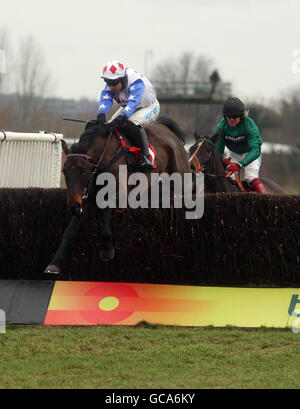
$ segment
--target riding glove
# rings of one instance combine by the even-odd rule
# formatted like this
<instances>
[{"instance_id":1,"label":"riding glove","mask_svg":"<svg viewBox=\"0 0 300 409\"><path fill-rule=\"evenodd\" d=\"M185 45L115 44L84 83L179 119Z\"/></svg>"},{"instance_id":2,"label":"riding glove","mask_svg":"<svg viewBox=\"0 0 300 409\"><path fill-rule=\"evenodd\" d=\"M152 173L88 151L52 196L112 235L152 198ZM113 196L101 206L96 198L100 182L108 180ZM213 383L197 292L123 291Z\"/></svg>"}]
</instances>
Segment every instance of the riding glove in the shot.
<instances>
[{"instance_id":1,"label":"riding glove","mask_svg":"<svg viewBox=\"0 0 300 409\"><path fill-rule=\"evenodd\" d=\"M113 130L115 128L119 128L117 127L123 126L126 120L126 117L123 115L119 115L118 117L113 120L113 121L108 124L110 130Z\"/></svg>"},{"instance_id":2,"label":"riding glove","mask_svg":"<svg viewBox=\"0 0 300 409\"><path fill-rule=\"evenodd\" d=\"M240 165L236 163L231 163L231 164L227 166L226 170L228 171L237 172L241 169Z\"/></svg>"},{"instance_id":3,"label":"riding glove","mask_svg":"<svg viewBox=\"0 0 300 409\"><path fill-rule=\"evenodd\" d=\"M226 167L230 165L231 163L231 162L228 158L224 158L224 156L222 159L223 163L225 166Z\"/></svg>"}]
</instances>

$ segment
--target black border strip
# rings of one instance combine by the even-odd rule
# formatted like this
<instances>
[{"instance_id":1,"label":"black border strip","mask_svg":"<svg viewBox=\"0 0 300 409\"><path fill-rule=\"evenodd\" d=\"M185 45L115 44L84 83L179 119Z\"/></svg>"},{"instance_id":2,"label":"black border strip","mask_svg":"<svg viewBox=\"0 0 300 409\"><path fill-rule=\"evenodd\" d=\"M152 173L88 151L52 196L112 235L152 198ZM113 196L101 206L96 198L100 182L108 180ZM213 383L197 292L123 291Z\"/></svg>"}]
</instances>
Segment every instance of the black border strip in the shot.
<instances>
[{"instance_id":1,"label":"black border strip","mask_svg":"<svg viewBox=\"0 0 300 409\"><path fill-rule=\"evenodd\" d=\"M55 282L56 281L40 280L0 280L0 309L5 310L6 319L6 323L15 324L29 324L33 325L44 324L45 319Z\"/></svg>"}]
</instances>

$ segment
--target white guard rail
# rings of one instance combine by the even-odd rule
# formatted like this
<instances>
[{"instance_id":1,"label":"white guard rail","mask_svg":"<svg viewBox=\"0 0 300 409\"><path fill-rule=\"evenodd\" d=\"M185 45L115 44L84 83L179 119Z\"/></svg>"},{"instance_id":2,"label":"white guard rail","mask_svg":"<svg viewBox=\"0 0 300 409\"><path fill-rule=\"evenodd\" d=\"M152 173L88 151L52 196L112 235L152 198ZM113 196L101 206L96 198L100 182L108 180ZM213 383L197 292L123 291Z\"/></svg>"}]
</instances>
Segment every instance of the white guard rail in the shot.
<instances>
[{"instance_id":1,"label":"white guard rail","mask_svg":"<svg viewBox=\"0 0 300 409\"><path fill-rule=\"evenodd\" d=\"M42 131L38 133L19 133L4 131L0 131L0 188L7 187L7 188L36 187L51 188L60 187L62 155L62 146L61 142L63 134L46 133Z\"/></svg>"}]
</instances>

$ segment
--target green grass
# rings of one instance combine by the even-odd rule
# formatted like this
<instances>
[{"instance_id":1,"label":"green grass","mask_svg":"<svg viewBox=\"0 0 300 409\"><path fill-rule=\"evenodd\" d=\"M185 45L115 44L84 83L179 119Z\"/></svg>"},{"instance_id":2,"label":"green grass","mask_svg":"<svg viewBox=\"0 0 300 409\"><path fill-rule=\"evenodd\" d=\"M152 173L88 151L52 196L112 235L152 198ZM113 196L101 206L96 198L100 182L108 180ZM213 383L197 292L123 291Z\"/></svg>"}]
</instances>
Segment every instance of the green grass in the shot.
<instances>
[{"instance_id":1,"label":"green grass","mask_svg":"<svg viewBox=\"0 0 300 409\"><path fill-rule=\"evenodd\" d=\"M133 327L103 326L87 327L39 327L8 326L6 334L0 334L0 389L17 388L88 388L115 389L132 388L143 389L170 388L174 389L205 388L300 388L300 334L295 334L289 329L259 329L215 328L211 327L195 328L152 326L144 324Z\"/></svg>"}]
</instances>

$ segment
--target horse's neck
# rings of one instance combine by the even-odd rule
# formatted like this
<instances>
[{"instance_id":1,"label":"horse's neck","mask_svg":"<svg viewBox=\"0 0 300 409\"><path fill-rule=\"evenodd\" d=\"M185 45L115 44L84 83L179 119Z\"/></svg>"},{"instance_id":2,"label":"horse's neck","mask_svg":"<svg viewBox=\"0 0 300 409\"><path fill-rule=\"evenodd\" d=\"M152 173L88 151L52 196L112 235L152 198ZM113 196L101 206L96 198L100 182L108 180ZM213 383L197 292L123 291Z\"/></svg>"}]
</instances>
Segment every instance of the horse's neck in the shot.
<instances>
[{"instance_id":1,"label":"horse's neck","mask_svg":"<svg viewBox=\"0 0 300 409\"><path fill-rule=\"evenodd\" d=\"M101 159L101 166L104 166L116 153L120 147L119 141L115 135L110 135L106 136L100 135L95 141L88 149L87 154L92 157L94 162L97 163Z\"/></svg>"},{"instance_id":2,"label":"horse's neck","mask_svg":"<svg viewBox=\"0 0 300 409\"><path fill-rule=\"evenodd\" d=\"M205 182L208 186L208 190L214 192L230 192L235 191L234 187L230 181L225 176L224 167L221 159L220 158L216 149L214 149L212 155L210 162L206 169L207 177Z\"/></svg>"},{"instance_id":3,"label":"horse's neck","mask_svg":"<svg viewBox=\"0 0 300 409\"><path fill-rule=\"evenodd\" d=\"M217 176L223 176L224 174L224 168L221 160L218 154L216 149L214 149L212 155L210 162L207 168L208 170L208 171Z\"/></svg>"}]
</instances>

